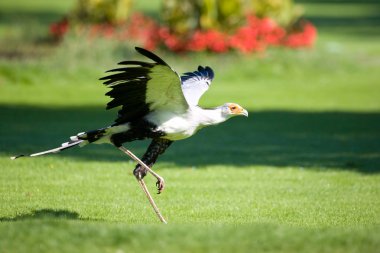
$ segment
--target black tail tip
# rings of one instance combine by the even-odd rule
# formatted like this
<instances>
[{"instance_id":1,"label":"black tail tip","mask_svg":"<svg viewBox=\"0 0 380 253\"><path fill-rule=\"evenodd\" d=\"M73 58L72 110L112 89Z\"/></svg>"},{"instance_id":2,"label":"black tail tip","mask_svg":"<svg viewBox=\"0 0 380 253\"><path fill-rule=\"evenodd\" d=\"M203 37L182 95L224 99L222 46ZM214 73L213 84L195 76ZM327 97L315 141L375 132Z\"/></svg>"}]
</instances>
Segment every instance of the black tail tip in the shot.
<instances>
[{"instance_id":1,"label":"black tail tip","mask_svg":"<svg viewBox=\"0 0 380 253\"><path fill-rule=\"evenodd\" d=\"M13 156L9 158L12 160L14 160L21 157L24 157L26 155L19 155L17 156Z\"/></svg>"}]
</instances>

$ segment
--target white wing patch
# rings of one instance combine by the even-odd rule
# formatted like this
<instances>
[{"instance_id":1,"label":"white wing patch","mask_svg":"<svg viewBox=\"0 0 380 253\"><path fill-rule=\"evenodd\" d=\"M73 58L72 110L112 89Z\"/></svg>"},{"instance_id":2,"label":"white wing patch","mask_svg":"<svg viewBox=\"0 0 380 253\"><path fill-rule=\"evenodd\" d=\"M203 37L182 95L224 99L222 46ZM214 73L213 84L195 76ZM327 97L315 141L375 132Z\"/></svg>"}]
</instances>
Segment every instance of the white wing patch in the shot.
<instances>
[{"instance_id":1,"label":"white wing patch","mask_svg":"<svg viewBox=\"0 0 380 253\"><path fill-rule=\"evenodd\" d=\"M197 71L185 73L181 78L182 84L182 90L187 102L190 106L194 106L198 105L198 103L201 97L208 89L214 76L213 70L209 67L205 67L199 66Z\"/></svg>"},{"instance_id":2,"label":"white wing patch","mask_svg":"<svg viewBox=\"0 0 380 253\"><path fill-rule=\"evenodd\" d=\"M177 73L167 66L163 65L156 65L150 71L149 76L151 79L147 83L146 98L145 102L149 104L149 109L152 111L157 110L161 110L177 112L184 112L188 109L188 105L181 89L181 82L180 78Z\"/></svg>"}]
</instances>

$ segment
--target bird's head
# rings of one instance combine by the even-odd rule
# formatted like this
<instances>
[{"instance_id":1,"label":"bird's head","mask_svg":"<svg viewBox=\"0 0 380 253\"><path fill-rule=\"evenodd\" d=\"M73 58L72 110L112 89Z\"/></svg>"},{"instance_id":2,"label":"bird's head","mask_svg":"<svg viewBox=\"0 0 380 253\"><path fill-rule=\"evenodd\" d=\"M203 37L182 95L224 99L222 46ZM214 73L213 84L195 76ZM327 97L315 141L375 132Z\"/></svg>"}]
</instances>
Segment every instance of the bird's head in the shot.
<instances>
[{"instance_id":1,"label":"bird's head","mask_svg":"<svg viewBox=\"0 0 380 253\"><path fill-rule=\"evenodd\" d=\"M244 108L239 105L235 103L227 103L222 106L222 113L224 116L230 118L228 117L238 116L240 115L248 117L248 112Z\"/></svg>"}]
</instances>

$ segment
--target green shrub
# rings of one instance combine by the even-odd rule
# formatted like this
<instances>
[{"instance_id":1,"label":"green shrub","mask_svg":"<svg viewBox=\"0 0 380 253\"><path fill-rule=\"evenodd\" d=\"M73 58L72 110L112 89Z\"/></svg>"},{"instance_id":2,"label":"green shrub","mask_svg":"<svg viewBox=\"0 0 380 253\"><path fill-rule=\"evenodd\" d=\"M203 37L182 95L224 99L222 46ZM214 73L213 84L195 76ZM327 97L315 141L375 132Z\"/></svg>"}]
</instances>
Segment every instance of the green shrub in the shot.
<instances>
[{"instance_id":1,"label":"green shrub","mask_svg":"<svg viewBox=\"0 0 380 253\"><path fill-rule=\"evenodd\" d=\"M162 14L162 18L172 31L180 34L187 33L196 29L200 29L205 30L210 29L229 30L238 26L244 19L244 6L245 0L193 0L187 1L169 0L167 1L163 1Z\"/></svg>"},{"instance_id":2,"label":"green shrub","mask_svg":"<svg viewBox=\"0 0 380 253\"><path fill-rule=\"evenodd\" d=\"M251 0L251 7L255 15L259 17L270 17L276 21L279 24L284 27L291 27L299 18L303 13L302 7L298 5L294 5L293 0Z\"/></svg>"},{"instance_id":3,"label":"green shrub","mask_svg":"<svg viewBox=\"0 0 380 253\"><path fill-rule=\"evenodd\" d=\"M162 1L162 9L161 14L163 20L170 28L172 30L180 34L187 33L198 28L199 26L199 17L200 15L198 6L194 0L185 1L171 0Z\"/></svg>"},{"instance_id":4,"label":"green shrub","mask_svg":"<svg viewBox=\"0 0 380 253\"><path fill-rule=\"evenodd\" d=\"M184 34L197 29L203 30L214 29L230 32L243 23L247 14L253 13L259 17L271 17L284 27L290 27L299 18L302 13L302 9L298 6L294 5L292 0L192 0L188 1L172 0L162 1L162 18L172 31L178 34Z\"/></svg>"},{"instance_id":5,"label":"green shrub","mask_svg":"<svg viewBox=\"0 0 380 253\"><path fill-rule=\"evenodd\" d=\"M129 16L132 3L132 0L78 0L75 8L70 17L76 22L87 23L117 23L121 22L126 21Z\"/></svg>"},{"instance_id":6,"label":"green shrub","mask_svg":"<svg viewBox=\"0 0 380 253\"><path fill-rule=\"evenodd\" d=\"M201 18L201 28L208 29L217 28L221 30L227 30L234 29L244 21L244 0L203 0L203 6L201 6L201 17L205 18L203 21ZM209 21L208 23L205 17L209 17Z\"/></svg>"}]
</instances>

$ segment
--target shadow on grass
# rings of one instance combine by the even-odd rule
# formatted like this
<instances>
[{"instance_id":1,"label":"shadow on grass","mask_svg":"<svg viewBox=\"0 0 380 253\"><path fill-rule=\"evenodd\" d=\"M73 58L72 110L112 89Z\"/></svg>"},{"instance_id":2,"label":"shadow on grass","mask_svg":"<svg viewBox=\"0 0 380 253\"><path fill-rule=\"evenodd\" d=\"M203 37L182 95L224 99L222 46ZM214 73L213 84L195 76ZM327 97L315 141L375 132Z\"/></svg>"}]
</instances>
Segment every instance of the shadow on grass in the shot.
<instances>
[{"instance_id":1,"label":"shadow on grass","mask_svg":"<svg viewBox=\"0 0 380 253\"><path fill-rule=\"evenodd\" d=\"M306 18L314 23L319 28L324 28L333 29L338 33L356 34L358 36L367 36L380 35L379 29L380 25L380 6L378 1L374 0L364 0L360 1L354 0L345 1L337 0L301 0L296 3L304 4L311 3L317 5L310 6L306 6ZM318 11L313 14L308 14L308 10L312 10L316 7ZM346 6L349 6L350 10L346 14ZM327 15L323 10L327 10L327 13L331 13L331 15ZM336 12L332 12L330 8L336 9ZM356 7L356 11L353 11L353 7ZM373 10L378 10L377 12Z\"/></svg>"},{"instance_id":2,"label":"shadow on grass","mask_svg":"<svg viewBox=\"0 0 380 253\"><path fill-rule=\"evenodd\" d=\"M19 215L15 217L11 218L5 217L0 217L0 222L11 222L27 220L35 220L50 219L59 220L57 219L64 220L78 220L82 219L80 218L78 213L65 210L64 210L43 209L39 210L34 210L32 213Z\"/></svg>"},{"instance_id":3,"label":"shadow on grass","mask_svg":"<svg viewBox=\"0 0 380 253\"><path fill-rule=\"evenodd\" d=\"M174 143L160 159L161 162L175 163L176 166L189 166L228 165L239 167L252 165L287 166L295 166L307 168L329 168L347 170L353 170L365 173L380 173L380 113L338 112L256 111L251 113L249 118L240 117L234 118L218 126L206 128L191 138ZM52 108L25 106L9 106L1 105L0 110L1 119L0 126L0 153L7 156L23 153L32 153L55 147L68 140L68 137L79 132L109 125L117 111L106 112L102 107L86 107ZM94 161L126 161L126 157L113 147L109 145L93 145L83 148L74 148L54 155ZM140 156L147 147L148 143L144 141L125 145Z\"/></svg>"}]
</instances>

